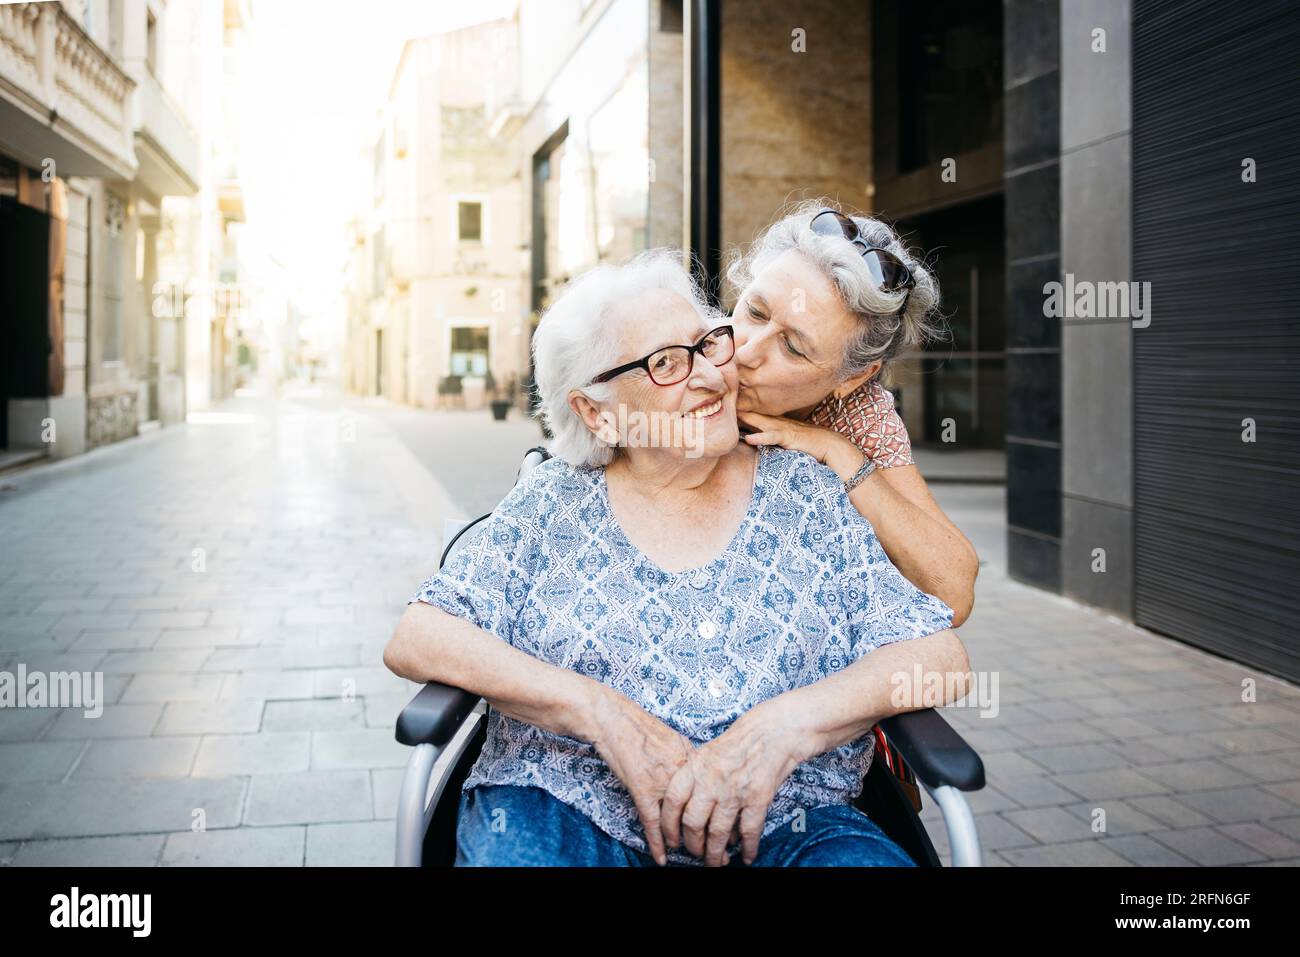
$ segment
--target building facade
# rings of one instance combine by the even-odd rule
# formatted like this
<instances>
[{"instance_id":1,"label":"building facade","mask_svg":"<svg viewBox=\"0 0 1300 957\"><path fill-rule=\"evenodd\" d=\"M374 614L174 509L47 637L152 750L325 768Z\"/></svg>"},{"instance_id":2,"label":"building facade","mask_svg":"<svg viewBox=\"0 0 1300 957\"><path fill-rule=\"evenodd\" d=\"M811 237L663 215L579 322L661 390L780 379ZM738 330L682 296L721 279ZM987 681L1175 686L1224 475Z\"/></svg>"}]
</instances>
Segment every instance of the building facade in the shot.
<instances>
[{"instance_id":1,"label":"building facade","mask_svg":"<svg viewBox=\"0 0 1300 957\"><path fill-rule=\"evenodd\" d=\"M692 244L715 282L727 253L752 235L790 195L828 195L896 223L910 244L929 253L940 279L951 339L908 359L895 389L914 444L934 453L1005 449L1009 572L1020 580L1082 600L1184 641L1293 679L1300 675L1300 648L1290 624L1300 612L1300 499L1300 286L1293 266L1299 194L1292 185L1300 120L1291 106L1299 77L1286 60L1300 29L1300 9L1286 2L1255 4L1247 15L1225 18L1210 3L1125 0L833 4L820 0L776 4L687 0L687 217Z\"/></svg>"},{"instance_id":2,"label":"building facade","mask_svg":"<svg viewBox=\"0 0 1300 957\"><path fill-rule=\"evenodd\" d=\"M205 275L200 253L199 198L205 167L198 128L204 117L205 57L184 55L220 37L222 6L191 0L77 0L0 5L0 213L6 288L14 290L5 310L6 357L0 375L0 402L4 405L3 442L9 462L37 455L63 457L185 419L187 370L207 345L192 342L177 288Z\"/></svg>"},{"instance_id":3,"label":"building facade","mask_svg":"<svg viewBox=\"0 0 1300 957\"><path fill-rule=\"evenodd\" d=\"M478 406L487 396L484 382L528 386L531 332L541 312L569 278L603 261L621 261L653 245L683 245L682 5L633 0L521 0L510 18L407 43L397 69L368 168L372 185L352 223L347 381L351 391L418 405Z\"/></svg>"},{"instance_id":4,"label":"building facade","mask_svg":"<svg viewBox=\"0 0 1300 957\"><path fill-rule=\"evenodd\" d=\"M490 136L490 98L507 84L492 82L495 71L507 71L515 58L515 31L510 21L495 21L408 42L402 51L379 122L369 164L369 194L354 221L347 375L352 390L426 408L448 403L482 405L493 382L503 385L526 370L527 328L522 296L518 174L507 154L493 145Z\"/></svg>"}]
</instances>

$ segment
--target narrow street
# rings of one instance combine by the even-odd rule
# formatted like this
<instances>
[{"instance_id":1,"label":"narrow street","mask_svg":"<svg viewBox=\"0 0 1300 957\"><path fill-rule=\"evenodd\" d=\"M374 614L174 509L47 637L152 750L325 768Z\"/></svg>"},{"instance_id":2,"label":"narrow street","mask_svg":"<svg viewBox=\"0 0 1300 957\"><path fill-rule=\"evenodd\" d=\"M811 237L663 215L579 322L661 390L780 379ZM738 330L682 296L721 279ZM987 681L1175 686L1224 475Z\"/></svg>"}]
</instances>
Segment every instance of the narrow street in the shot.
<instances>
[{"instance_id":1,"label":"narrow street","mask_svg":"<svg viewBox=\"0 0 1300 957\"><path fill-rule=\"evenodd\" d=\"M417 689L382 667L381 651L411 592L435 567L444 531L495 502L509 488L521 453L541 440L539 428L514 410L504 424L481 412L430 413L300 390L279 397L239 397L182 425L69 460L0 477L0 671L103 671L107 704L99 718L53 708L0 709L0 863L19 865L159 864L390 865L396 793L407 751L392 739L395 716ZM1294 687L1006 579L1001 486L937 485L935 493L985 556L975 616L961 631L977 671L996 673L1000 693L996 718L963 707L945 713L984 758L989 787L972 796L988 865L1300 864L1300 693ZM946 861L942 820L928 797L922 818ZM1257 680L1257 703L1240 703L1245 678Z\"/></svg>"}]
</instances>

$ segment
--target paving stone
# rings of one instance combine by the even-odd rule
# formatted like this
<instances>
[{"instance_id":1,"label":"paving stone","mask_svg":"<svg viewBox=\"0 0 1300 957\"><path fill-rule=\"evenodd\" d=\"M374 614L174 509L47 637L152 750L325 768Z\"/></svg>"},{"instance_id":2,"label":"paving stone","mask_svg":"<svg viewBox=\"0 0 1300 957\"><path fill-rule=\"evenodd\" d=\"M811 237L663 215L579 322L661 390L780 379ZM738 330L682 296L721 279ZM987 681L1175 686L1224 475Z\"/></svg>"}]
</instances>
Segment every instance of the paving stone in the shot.
<instances>
[{"instance_id":1,"label":"paving stone","mask_svg":"<svg viewBox=\"0 0 1300 957\"><path fill-rule=\"evenodd\" d=\"M213 652L202 649L180 650L109 651L96 666L107 674L171 673L197 672Z\"/></svg>"},{"instance_id":2,"label":"paving stone","mask_svg":"<svg viewBox=\"0 0 1300 957\"><path fill-rule=\"evenodd\" d=\"M1251 784L1251 779L1240 771L1212 759L1167 763L1140 764L1140 772L1145 777L1165 785L1170 791L1183 792L1218 789Z\"/></svg>"},{"instance_id":3,"label":"paving stone","mask_svg":"<svg viewBox=\"0 0 1300 957\"><path fill-rule=\"evenodd\" d=\"M1145 867L1179 867L1194 866L1194 862L1144 834L1131 834L1122 836L1103 838L1101 843L1105 848L1118 854L1136 866Z\"/></svg>"},{"instance_id":4,"label":"paving stone","mask_svg":"<svg viewBox=\"0 0 1300 957\"><path fill-rule=\"evenodd\" d=\"M191 702L171 702L166 704L160 721L154 733L161 735L193 735L247 733L257 731L260 727L264 702L257 699L230 699L217 701Z\"/></svg>"},{"instance_id":5,"label":"paving stone","mask_svg":"<svg viewBox=\"0 0 1300 957\"><path fill-rule=\"evenodd\" d=\"M1273 830L1298 840L1300 840L1300 815L1295 817L1275 818L1269 820L1267 826Z\"/></svg>"},{"instance_id":6,"label":"paving stone","mask_svg":"<svg viewBox=\"0 0 1300 957\"><path fill-rule=\"evenodd\" d=\"M254 634L246 634L239 627L221 628L165 629L154 646L159 649L190 648L207 649L256 646L259 642Z\"/></svg>"},{"instance_id":7,"label":"paving stone","mask_svg":"<svg viewBox=\"0 0 1300 957\"><path fill-rule=\"evenodd\" d=\"M1217 737L1206 735L1167 735L1161 734L1131 742L1126 746L1158 761L1162 755L1169 761L1216 757L1226 752Z\"/></svg>"},{"instance_id":8,"label":"paving stone","mask_svg":"<svg viewBox=\"0 0 1300 957\"><path fill-rule=\"evenodd\" d=\"M1078 796L1057 784L1053 778L1046 776L1016 778L1011 780L1003 780L998 782L1017 806L1025 808L1044 807L1072 803L1078 800Z\"/></svg>"},{"instance_id":9,"label":"paving stone","mask_svg":"<svg viewBox=\"0 0 1300 957\"><path fill-rule=\"evenodd\" d=\"M1103 801L1068 804L1062 809L1077 817L1091 829L1095 820L1104 820L1104 831L1094 832L1106 836L1119 836L1165 829L1169 826L1164 821L1138 809L1133 803L1115 799ZM1096 816L1099 810L1105 813L1104 819Z\"/></svg>"},{"instance_id":10,"label":"paving stone","mask_svg":"<svg viewBox=\"0 0 1300 957\"><path fill-rule=\"evenodd\" d=\"M316 731L312 733L311 767L318 770L355 768L404 767L409 759L410 748L397 742L391 729L366 729L339 731Z\"/></svg>"},{"instance_id":11,"label":"paving stone","mask_svg":"<svg viewBox=\"0 0 1300 957\"><path fill-rule=\"evenodd\" d=\"M1005 820L1040 843L1047 844L1055 844L1072 842L1090 836L1090 827L1087 822L1059 807L1004 811L1001 815Z\"/></svg>"},{"instance_id":12,"label":"paving stone","mask_svg":"<svg viewBox=\"0 0 1300 957\"><path fill-rule=\"evenodd\" d=\"M213 674L169 674L162 673L136 675L131 680L121 698L122 703L166 702L173 701L211 701L217 698L222 682L221 676Z\"/></svg>"},{"instance_id":13,"label":"paving stone","mask_svg":"<svg viewBox=\"0 0 1300 957\"><path fill-rule=\"evenodd\" d=\"M994 752L980 755L986 771L986 780L1003 780L1024 777L1040 776L1049 772L1044 765L1031 760L1020 752Z\"/></svg>"},{"instance_id":14,"label":"paving stone","mask_svg":"<svg viewBox=\"0 0 1300 957\"><path fill-rule=\"evenodd\" d=\"M315 695L315 684L314 673L309 671L289 671L268 670L264 671L248 671L224 674L218 698L224 699L241 698L258 698L269 701L312 699Z\"/></svg>"},{"instance_id":15,"label":"paving stone","mask_svg":"<svg viewBox=\"0 0 1300 957\"><path fill-rule=\"evenodd\" d=\"M91 788L83 780L57 784L19 783L6 786L0 794L0 840L37 839L55 837L95 836L172 831L190 827L194 809L203 809L209 827L231 827L238 822L246 782L239 779L200 780L192 779L118 779L97 780Z\"/></svg>"},{"instance_id":16,"label":"paving stone","mask_svg":"<svg viewBox=\"0 0 1300 957\"><path fill-rule=\"evenodd\" d=\"M307 732L293 732L281 733L264 731L258 734L206 735L200 744L192 773L196 777L213 777L283 773L309 770L311 737Z\"/></svg>"},{"instance_id":17,"label":"paving stone","mask_svg":"<svg viewBox=\"0 0 1300 957\"><path fill-rule=\"evenodd\" d=\"M996 852L1013 866L1048 867L1113 867L1132 866L1131 862L1098 839L1040 846L1033 848L1009 848Z\"/></svg>"},{"instance_id":18,"label":"paving stone","mask_svg":"<svg viewBox=\"0 0 1300 957\"><path fill-rule=\"evenodd\" d=\"M1209 867L1220 867L1244 864L1265 859L1265 855L1211 828L1189 828L1176 830L1153 832L1149 837L1199 865Z\"/></svg>"},{"instance_id":19,"label":"paving stone","mask_svg":"<svg viewBox=\"0 0 1300 957\"><path fill-rule=\"evenodd\" d=\"M72 781L110 777L151 778L156 777L183 777L189 775L199 744L199 737L148 737L142 738L101 739L92 742L71 776Z\"/></svg>"},{"instance_id":20,"label":"paving stone","mask_svg":"<svg viewBox=\"0 0 1300 957\"><path fill-rule=\"evenodd\" d=\"M358 649L354 646L331 645L327 646L301 648L267 647L232 649L216 649L203 664L203 671L237 672L263 670L315 670L321 668L354 666L358 664Z\"/></svg>"},{"instance_id":21,"label":"paving stone","mask_svg":"<svg viewBox=\"0 0 1300 957\"><path fill-rule=\"evenodd\" d=\"M1272 728L1244 728L1228 729L1218 732L1193 735L1193 737L1219 749L1219 753L1227 752L1235 754L1268 752L1295 749L1300 739L1288 736L1291 729L1280 727Z\"/></svg>"},{"instance_id":22,"label":"paving stone","mask_svg":"<svg viewBox=\"0 0 1300 957\"><path fill-rule=\"evenodd\" d=\"M23 867L152 867L158 862L164 840L161 835L129 835L123 836L54 839L24 842L13 856L12 865Z\"/></svg>"},{"instance_id":23,"label":"paving stone","mask_svg":"<svg viewBox=\"0 0 1300 957\"><path fill-rule=\"evenodd\" d=\"M367 726L375 728L395 729L397 720L401 712L405 707L415 696L414 694L399 693L394 695L365 695L365 721Z\"/></svg>"},{"instance_id":24,"label":"paving stone","mask_svg":"<svg viewBox=\"0 0 1300 957\"><path fill-rule=\"evenodd\" d=\"M1101 769L1122 768L1131 763L1123 751L1117 748L1101 745L1079 745L1054 748L1026 748L1021 752L1024 756L1058 774L1093 771Z\"/></svg>"},{"instance_id":25,"label":"paving stone","mask_svg":"<svg viewBox=\"0 0 1300 957\"><path fill-rule=\"evenodd\" d=\"M1248 821L1261 821L1273 817L1282 817L1292 815L1300 811L1300 807L1262 788L1242 787L1208 791L1183 792L1178 794L1177 800L1182 803L1220 823L1238 823Z\"/></svg>"},{"instance_id":26,"label":"paving stone","mask_svg":"<svg viewBox=\"0 0 1300 957\"><path fill-rule=\"evenodd\" d=\"M51 739L78 739L108 737L147 737L157 725L162 713L163 705L155 703L127 704L118 704L105 705L99 717L88 717L82 709L60 709L57 719L45 736Z\"/></svg>"},{"instance_id":27,"label":"paving stone","mask_svg":"<svg viewBox=\"0 0 1300 957\"><path fill-rule=\"evenodd\" d=\"M243 824L257 826L283 824L370 820L374 817L369 775L366 771L340 770L258 775L252 776L247 808Z\"/></svg>"},{"instance_id":28,"label":"paving stone","mask_svg":"<svg viewBox=\"0 0 1300 957\"><path fill-rule=\"evenodd\" d=\"M1097 801L1113 798L1126 798L1163 793L1168 790L1166 786L1152 780L1129 768L1110 768L1100 771L1060 774L1054 778L1055 782L1087 800Z\"/></svg>"},{"instance_id":29,"label":"paving stone","mask_svg":"<svg viewBox=\"0 0 1300 957\"><path fill-rule=\"evenodd\" d=\"M43 781L59 781L70 771L79 756L85 749L85 743L77 741L0 742L0 782Z\"/></svg>"},{"instance_id":30,"label":"paving stone","mask_svg":"<svg viewBox=\"0 0 1300 957\"><path fill-rule=\"evenodd\" d=\"M162 866L247 867L296 867L304 864L305 828L301 826L247 827L178 832L167 835L160 862Z\"/></svg>"},{"instance_id":31,"label":"paving stone","mask_svg":"<svg viewBox=\"0 0 1300 957\"><path fill-rule=\"evenodd\" d=\"M394 819L401 790L401 785L404 774L404 769L389 768L391 769L374 769L370 772L374 802L374 818L379 819Z\"/></svg>"},{"instance_id":32,"label":"paving stone","mask_svg":"<svg viewBox=\"0 0 1300 957\"><path fill-rule=\"evenodd\" d=\"M1103 743L1114 737L1107 732L1100 730L1082 721L1071 720L1057 722L1045 721L1038 725L1019 726L1014 733L1025 740L1022 750L1032 751L1032 746L1061 746L1081 744ZM1044 763L1037 756L1030 754L1040 763Z\"/></svg>"},{"instance_id":33,"label":"paving stone","mask_svg":"<svg viewBox=\"0 0 1300 957\"><path fill-rule=\"evenodd\" d=\"M1274 782L1264 786L1263 790L1277 796L1300 809L1300 780Z\"/></svg>"},{"instance_id":34,"label":"paving stone","mask_svg":"<svg viewBox=\"0 0 1300 957\"><path fill-rule=\"evenodd\" d=\"M1185 828L1213 824L1211 818L1180 803L1172 797L1166 795L1133 796L1125 802L1139 811L1160 821L1169 828Z\"/></svg>"},{"instance_id":35,"label":"paving stone","mask_svg":"<svg viewBox=\"0 0 1300 957\"><path fill-rule=\"evenodd\" d=\"M60 713L53 709L2 709L0 713L0 742L21 741L33 741L41 737L55 722Z\"/></svg>"},{"instance_id":36,"label":"paving stone","mask_svg":"<svg viewBox=\"0 0 1300 957\"><path fill-rule=\"evenodd\" d=\"M306 866L392 867L395 859L396 830L394 820L332 824L311 824L307 828Z\"/></svg>"},{"instance_id":37,"label":"paving stone","mask_svg":"<svg viewBox=\"0 0 1300 957\"><path fill-rule=\"evenodd\" d=\"M1238 824L1226 825L1217 828L1218 832L1229 838L1247 846L1267 857L1278 859L1287 859L1300 856L1300 841L1295 840L1271 828L1255 822L1246 822Z\"/></svg>"},{"instance_id":38,"label":"paving stone","mask_svg":"<svg viewBox=\"0 0 1300 957\"><path fill-rule=\"evenodd\" d=\"M146 611L137 614L130 625L135 628L178 629L186 628L197 629L201 628L206 624L209 613L205 611L161 612Z\"/></svg>"},{"instance_id":39,"label":"paving stone","mask_svg":"<svg viewBox=\"0 0 1300 957\"><path fill-rule=\"evenodd\" d=\"M318 670L315 674L315 692L317 697L328 698L340 697L348 693L357 696L372 694L409 694L412 698L419 692L420 686L397 676L384 667L358 667L352 668L334 668Z\"/></svg>"},{"instance_id":40,"label":"paving stone","mask_svg":"<svg viewBox=\"0 0 1300 957\"><path fill-rule=\"evenodd\" d=\"M363 699L345 700L341 698L319 698L305 701L267 701L263 723L263 731L337 731L365 728L365 708Z\"/></svg>"},{"instance_id":41,"label":"paving stone","mask_svg":"<svg viewBox=\"0 0 1300 957\"><path fill-rule=\"evenodd\" d=\"M104 651L139 650L153 647L161 633L159 629L144 629L138 630L106 631L84 631L71 647L75 651L100 650Z\"/></svg>"},{"instance_id":42,"label":"paving stone","mask_svg":"<svg viewBox=\"0 0 1300 957\"><path fill-rule=\"evenodd\" d=\"M1143 721L1162 732L1169 733L1187 733L1199 731L1230 729L1236 727L1231 720L1213 711L1196 709L1192 710L1157 712L1149 712L1140 716Z\"/></svg>"},{"instance_id":43,"label":"paving stone","mask_svg":"<svg viewBox=\"0 0 1300 957\"><path fill-rule=\"evenodd\" d=\"M100 651L50 651L32 650L15 656L14 667L8 670L16 673L17 664L23 664L28 675L39 672L46 674L64 672L94 672L105 655Z\"/></svg>"}]
</instances>

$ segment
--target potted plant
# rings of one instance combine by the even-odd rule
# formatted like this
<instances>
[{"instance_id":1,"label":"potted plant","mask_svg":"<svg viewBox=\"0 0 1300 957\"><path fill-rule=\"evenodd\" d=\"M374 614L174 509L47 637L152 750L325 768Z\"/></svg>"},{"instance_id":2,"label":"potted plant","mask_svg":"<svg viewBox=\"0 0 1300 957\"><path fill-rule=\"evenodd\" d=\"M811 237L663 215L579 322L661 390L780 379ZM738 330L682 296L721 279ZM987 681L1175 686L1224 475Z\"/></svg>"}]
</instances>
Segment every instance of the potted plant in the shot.
<instances>
[{"instance_id":1,"label":"potted plant","mask_svg":"<svg viewBox=\"0 0 1300 957\"><path fill-rule=\"evenodd\" d=\"M490 403L493 419L497 421L502 421L506 420L507 413L512 403L508 393L509 389L500 389L490 369L485 376L485 389L492 397Z\"/></svg>"},{"instance_id":2,"label":"potted plant","mask_svg":"<svg viewBox=\"0 0 1300 957\"><path fill-rule=\"evenodd\" d=\"M462 395L462 378L457 375L448 375L439 381L438 392L443 399L445 404L450 404L453 397Z\"/></svg>"}]
</instances>

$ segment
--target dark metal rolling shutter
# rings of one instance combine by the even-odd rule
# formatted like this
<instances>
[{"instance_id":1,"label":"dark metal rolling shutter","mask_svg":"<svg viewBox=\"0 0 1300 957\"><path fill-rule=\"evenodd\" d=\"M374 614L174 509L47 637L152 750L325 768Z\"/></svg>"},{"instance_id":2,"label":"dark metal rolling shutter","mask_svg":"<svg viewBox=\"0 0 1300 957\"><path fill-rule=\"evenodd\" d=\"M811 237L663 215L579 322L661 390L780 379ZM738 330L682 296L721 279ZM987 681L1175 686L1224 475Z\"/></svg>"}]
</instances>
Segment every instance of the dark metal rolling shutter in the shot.
<instances>
[{"instance_id":1,"label":"dark metal rolling shutter","mask_svg":"<svg viewBox=\"0 0 1300 957\"><path fill-rule=\"evenodd\" d=\"M1244 3L1135 0L1133 8L1133 280L1151 282L1151 326L1134 330L1135 618L1144 626L1293 680L1300 679L1300 5L1293 0ZM1257 163L1257 182L1242 183L1242 161L1249 156ZM1242 442L1244 418L1256 422L1256 442Z\"/></svg>"}]
</instances>

